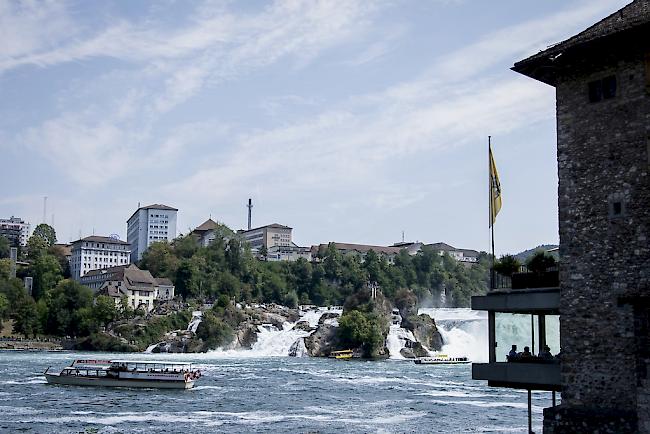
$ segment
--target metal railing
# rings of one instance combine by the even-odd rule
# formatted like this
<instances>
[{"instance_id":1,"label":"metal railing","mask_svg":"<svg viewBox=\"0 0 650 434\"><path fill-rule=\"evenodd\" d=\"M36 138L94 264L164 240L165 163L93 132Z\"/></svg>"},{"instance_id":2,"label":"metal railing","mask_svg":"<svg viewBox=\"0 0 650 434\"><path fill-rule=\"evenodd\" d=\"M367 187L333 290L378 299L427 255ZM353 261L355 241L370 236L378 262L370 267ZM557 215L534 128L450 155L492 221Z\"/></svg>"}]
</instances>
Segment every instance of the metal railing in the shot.
<instances>
[{"instance_id":1,"label":"metal railing","mask_svg":"<svg viewBox=\"0 0 650 434\"><path fill-rule=\"evenodd\" d=\"M518 271L508 275L501 274L492 269L490 275L490 290L509 289L547 288L559 287L559 268L556 266L547 268L544 272L532 272L526 266L521 266Z\"/></svg>"}]
</instances>

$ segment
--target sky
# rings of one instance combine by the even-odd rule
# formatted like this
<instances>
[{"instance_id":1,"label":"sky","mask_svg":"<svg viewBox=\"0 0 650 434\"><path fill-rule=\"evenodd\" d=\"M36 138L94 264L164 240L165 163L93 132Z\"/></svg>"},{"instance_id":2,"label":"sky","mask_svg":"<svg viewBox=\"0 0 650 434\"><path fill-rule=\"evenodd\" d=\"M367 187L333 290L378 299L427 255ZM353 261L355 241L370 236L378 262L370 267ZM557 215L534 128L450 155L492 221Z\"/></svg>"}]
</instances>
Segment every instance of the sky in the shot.
<instances>
[{"instance_id":1,"label":"sky","mask_svg":"<svg viewBox=\"0 0 650 434\"><path fill-rule=\"evenodd\" d=\"M253 227L276 222L293 227L294 243L307 246L331 241L383 245L405 241L446 242L457 247L489 251L487 143L490 134L503 192L503 206L495 225L496 254L513 253L542 244L558 242L555 89L509 70L513 63L575 34L627 4L626 0L421 0L190 1L101 1L0 1L0 217L20 216L35 226L43 221L43 197L47 196L46 222L54 226L60 243L86 236L117 234L125 240L127 218L141 205L160 203L178 208L178 233L186 233L210 217L236 230L247 226L247 198L253 198Z\"/></svg>"}]
</instances>

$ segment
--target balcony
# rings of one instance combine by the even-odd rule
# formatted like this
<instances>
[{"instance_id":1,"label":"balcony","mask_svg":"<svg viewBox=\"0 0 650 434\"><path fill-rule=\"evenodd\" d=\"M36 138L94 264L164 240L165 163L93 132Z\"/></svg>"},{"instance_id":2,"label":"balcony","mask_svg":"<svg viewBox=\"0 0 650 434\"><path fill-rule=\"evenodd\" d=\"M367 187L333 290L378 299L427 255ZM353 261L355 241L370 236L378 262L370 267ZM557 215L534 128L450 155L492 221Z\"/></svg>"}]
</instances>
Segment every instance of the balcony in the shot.
<instances>
[{"instance_id":1,"label":"balcony","mask_svg":"<svg viewBox=\"0 0 650 434\"><path fill-rule=\"evenodd\" d=\"M535 272L528 270L525 266L521 266L518 271L508 275L504 275L492 270L491 275L490 291L509 290L517 290L537 288L559 288L559 271L558 267L551 267L541 272Z\"/></svg>"},{"instance_id":2,"label":"balcony","mask_svg":"<svg viewBox=\"0 0 650 434\"><path fill-rule=\"evenodd\" d=\"M488 386L535 390L560 391L561 387L560 362L538 363L533 363L494 362L492 363L474 363L472 366L472 378L478 380L488 380Z\"/></svg>"}]
</instances>

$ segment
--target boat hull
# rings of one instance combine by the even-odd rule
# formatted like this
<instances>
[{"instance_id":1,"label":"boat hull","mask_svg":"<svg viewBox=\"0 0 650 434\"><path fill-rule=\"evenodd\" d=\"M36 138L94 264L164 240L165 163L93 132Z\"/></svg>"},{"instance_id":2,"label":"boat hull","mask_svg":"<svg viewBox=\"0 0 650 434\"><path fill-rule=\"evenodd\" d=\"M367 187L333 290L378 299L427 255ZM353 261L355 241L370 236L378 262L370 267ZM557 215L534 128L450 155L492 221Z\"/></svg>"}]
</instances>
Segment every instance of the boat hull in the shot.
<instances>
[{"instance_id":1,"label":"boat hull","mask_svg":"<svg viewBox=\"0 0 650 434\"><path fill-rule=\"evenodd\" d=\"M469 364L472 362L470 361L427 361L415 360L415 364L439 365L458 364Z\"/></svg>"},{"instance_id":2,"label":"boat hull","mask_svg":"<svg viewBox=\"0 0 650 434\"><path fill-rule=\"evenodd\" d=\"M118 379L102 377L98 378L94 378L78 376L63 376L56 374L45 373L46 380L50 384L85 386L104 387L148 388L175 389L190 389L194 387L194 381L161 381L149 380L127 379Z\"/></svg>"}]
</instances>

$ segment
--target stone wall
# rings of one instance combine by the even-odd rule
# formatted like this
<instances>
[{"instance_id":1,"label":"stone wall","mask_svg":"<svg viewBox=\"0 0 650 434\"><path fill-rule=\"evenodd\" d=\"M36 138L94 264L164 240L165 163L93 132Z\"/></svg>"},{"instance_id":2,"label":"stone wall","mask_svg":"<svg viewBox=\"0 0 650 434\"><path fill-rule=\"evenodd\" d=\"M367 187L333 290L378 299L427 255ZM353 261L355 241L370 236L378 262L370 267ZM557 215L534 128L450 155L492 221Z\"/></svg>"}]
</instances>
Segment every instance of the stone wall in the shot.
<instances>
[{"instance_id":1,"label":"stone wall","mask_svg":"<svg viewBox=\"0 0 650 434\"><path fill-rule=\"evenodd\" d=\"M592 432L588 429L575 431L567 419L583 422L598 420L607 433L608 417L620 427L619 432L634 432L636 423L638 387L642 387L638 375L633 305L620 302L621 298L647 294L650 287L650 212L649 164L650 110L647 88L644 53L620 50L608 55L596 52L587 53L578 61L566 64L557 85L557 105L560 249L562 380L562 406L545 412L545 432ZM612 75L616 77L616 97L595 102L589 100L588 83Z\"/></svg>"}]
</instances>

